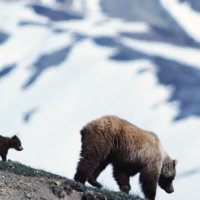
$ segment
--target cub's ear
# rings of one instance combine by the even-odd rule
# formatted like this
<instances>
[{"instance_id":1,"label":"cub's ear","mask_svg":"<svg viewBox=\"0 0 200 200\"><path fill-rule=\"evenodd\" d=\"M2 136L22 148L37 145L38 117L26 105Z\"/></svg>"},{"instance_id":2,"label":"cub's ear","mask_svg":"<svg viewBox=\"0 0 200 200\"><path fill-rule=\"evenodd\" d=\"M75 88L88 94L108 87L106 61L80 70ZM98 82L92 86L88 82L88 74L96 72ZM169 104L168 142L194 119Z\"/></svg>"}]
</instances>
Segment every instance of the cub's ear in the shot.
<instances>
[{"instance_id":1,"label":"cub's ear","mask_svg":"<svg viewBox=\"0 0 200 200\"><path fill-rule=\"evenodd\" d=\"M17 139L18 138L15 134L14 137L13 135L11 139Z\"/></svg>"},{"instance_id":2,"label":"cub's ear","mask_svg":"<svg viewBox=\"0 0 200 200\"><path fill-rule=\"evenodd\" d=\"M173 161L173 165L175 168L178 162L176 159L174 160Z\"/></svg>"}]
</instances>

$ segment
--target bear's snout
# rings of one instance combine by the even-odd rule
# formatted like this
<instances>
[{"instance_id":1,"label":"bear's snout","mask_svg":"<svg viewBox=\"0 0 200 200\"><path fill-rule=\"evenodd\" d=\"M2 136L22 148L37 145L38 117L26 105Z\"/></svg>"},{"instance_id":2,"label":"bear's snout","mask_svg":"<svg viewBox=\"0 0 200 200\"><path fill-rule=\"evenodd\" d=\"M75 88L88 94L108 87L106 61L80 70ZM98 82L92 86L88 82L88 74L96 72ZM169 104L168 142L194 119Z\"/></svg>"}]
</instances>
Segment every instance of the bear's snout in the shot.
<instances>
[{"instance_id":1,"label":"bear's snout","mask_svg":"<svg viewBox=\"0 0 200 200\"><path fill-rule=\"evenodd\" d=\"M19 151L22 151L24 149L22 148L24 147L21 146L17 147L18 152Z\"/></svg>"},{"instance_id":2,"label":"bear's snout","mask_svg":"<svg viewBox=\"0 0 200 200\"><path fill-rule=\"evenodd\" d=\"M172 186L165 188L165 191L168 193L173 193L174 191L174 190L173 186Z\"/></svg>"}]
</instances>

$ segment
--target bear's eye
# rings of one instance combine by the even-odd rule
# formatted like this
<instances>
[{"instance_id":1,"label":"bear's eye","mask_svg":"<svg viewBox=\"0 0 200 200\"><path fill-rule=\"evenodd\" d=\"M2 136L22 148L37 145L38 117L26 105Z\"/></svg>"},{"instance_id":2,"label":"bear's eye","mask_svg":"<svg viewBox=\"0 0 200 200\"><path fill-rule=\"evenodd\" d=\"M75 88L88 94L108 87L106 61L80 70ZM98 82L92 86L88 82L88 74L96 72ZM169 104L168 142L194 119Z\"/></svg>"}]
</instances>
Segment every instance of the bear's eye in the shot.
<instances>
[{"instance_id":1,"label":"bear's eye","mask_svg":"<svg viewBox=\"0 0 200 200\"><path fill-rule=\"evenodd\" d=\"M170 177L169 180L172 182L174 179L174 177Z\"/></svg>"},{"instance_id":2,"label":"bear's eye","mask_svg":"<svg viewBox=\"0 0 200 200\"><path fill-rule=\"evenodd\" d=\"M15 142L14 145L16 146L20 146L22 145L18 142Z\"/></svg>"},{"instance_id":3,"label":"bear's eye","mask_svg":"<svg viewBox=\"0 0 200 200\"><path fill-rule=\"evenodd\" d=\"M171 178L166 178L165 181L166 184L171 184L173 182L174 178L175 177L169 177Z\"/></svg>"},{"instance_id":4,"label":"bear's eye","mask_svg":"<svg viewBox=\"0 0 200 200\"><path fill-rule=\"evenodd\" d=\"M174 179L174 177L167 177L167 178L163 176L161 176L159 181L160 181L161 184L168 184L172 183L172 182Z\"/></svg>"}]
</instances>

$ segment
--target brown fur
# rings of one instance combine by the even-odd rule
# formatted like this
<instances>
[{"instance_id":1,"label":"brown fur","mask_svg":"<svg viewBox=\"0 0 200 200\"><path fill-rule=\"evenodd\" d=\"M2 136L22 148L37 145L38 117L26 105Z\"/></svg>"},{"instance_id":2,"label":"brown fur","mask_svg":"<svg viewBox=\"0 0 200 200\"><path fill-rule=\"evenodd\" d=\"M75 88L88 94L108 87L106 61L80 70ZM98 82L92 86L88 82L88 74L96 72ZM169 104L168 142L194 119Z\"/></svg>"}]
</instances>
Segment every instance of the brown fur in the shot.
<instances>
[{"instance_id":1,"label":"brown fur","mask_svg":"<svg viewBox=\"0 0 200 200\"><path fill-rule=\"evenodd\" d=\"M20 140L16 135L11 138L2 136L0 134L0 156L1 156L3 161L6 161L7 159L7 154L9 149L12 148L16 149L18 151L24 150L23 149L21 145L21 141Z\"/></svg>"},{"instance_id":2,"label":"brown fur","mask_svg":"<svg viewBox=\"0 0 200 200\"><path fill-rule=\"evenodd\" d=\"M96 180L99 175L106 167L110 162L113 166L113 175L121 191L129 193L131 187L129 182L130 176L134 176L136 173L140 173L140 181L142 189L146 198L150 200L154 200L155 199L157 184L159 184L161 188L168 192L173 192L172 180L174 179L176 173L175 168L176 162L169 157L162 147L158 138L155 134L137 127L127 121L115 116L105 116L87 124L81 131L82 139L82 147L81 156L74 179L84 184L87 180L92 185L100 188L101 184Z\"/></svg>"}]
</instances>

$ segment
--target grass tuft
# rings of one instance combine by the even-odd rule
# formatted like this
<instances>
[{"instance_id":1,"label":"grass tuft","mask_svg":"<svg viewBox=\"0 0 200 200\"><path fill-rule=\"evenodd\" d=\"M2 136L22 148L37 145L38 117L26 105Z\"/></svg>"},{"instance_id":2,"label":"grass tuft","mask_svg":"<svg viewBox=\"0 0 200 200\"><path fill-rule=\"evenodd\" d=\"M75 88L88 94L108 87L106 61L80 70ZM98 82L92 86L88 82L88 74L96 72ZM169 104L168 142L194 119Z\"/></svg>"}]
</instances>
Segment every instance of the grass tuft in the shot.
<instances>
[{"instance_id":1,"label":"grass tuft","mask_svg":"<svg viewBox=\"0 0 200 200\"><path fill-rule=\"evenodd\" d=\"M0 170L5 171L13 172L14 173L18 175L21 175L35 177L41 177L58 178L62 178L61 176L50 173L43 170L34 169L34 168L21 164L21 163L9 161L7 162L0 161Z\"/></svg>"}]
</instances>

